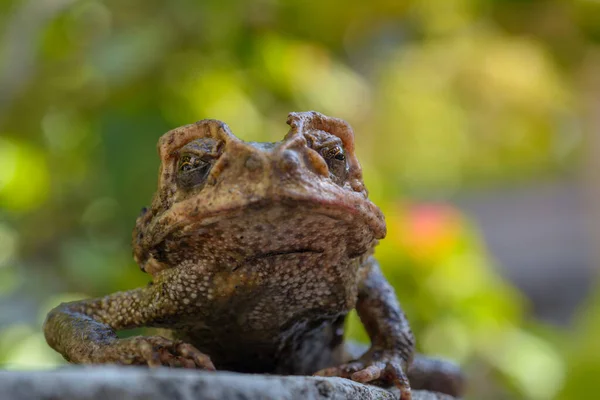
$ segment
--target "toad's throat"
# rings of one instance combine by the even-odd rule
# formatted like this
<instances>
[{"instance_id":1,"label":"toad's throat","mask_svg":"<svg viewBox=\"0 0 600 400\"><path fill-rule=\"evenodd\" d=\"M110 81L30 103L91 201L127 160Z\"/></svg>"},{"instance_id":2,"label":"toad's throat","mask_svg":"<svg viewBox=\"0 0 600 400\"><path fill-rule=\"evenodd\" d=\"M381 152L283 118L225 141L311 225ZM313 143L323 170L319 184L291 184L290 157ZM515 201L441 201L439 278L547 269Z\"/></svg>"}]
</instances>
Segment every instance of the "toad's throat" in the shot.
<instances>
[{"instance_id":1,"label":"toad's throat","mask_svg":"<svg viewBox=\"0 0 600 400\"><path fill-rule=\"evenodd\" d=\"M243 262L239 264L233 269L234 271L238 269L243 266L261 259L266 259L274 257L288 255L305 254L309 253L316 254L322 254L325 250L319 250L308 248L302 248L300 249L287 250L277 251L273 251L264 253L260 253L256 255L246 258Z\"/></svg>"}]
</instances>

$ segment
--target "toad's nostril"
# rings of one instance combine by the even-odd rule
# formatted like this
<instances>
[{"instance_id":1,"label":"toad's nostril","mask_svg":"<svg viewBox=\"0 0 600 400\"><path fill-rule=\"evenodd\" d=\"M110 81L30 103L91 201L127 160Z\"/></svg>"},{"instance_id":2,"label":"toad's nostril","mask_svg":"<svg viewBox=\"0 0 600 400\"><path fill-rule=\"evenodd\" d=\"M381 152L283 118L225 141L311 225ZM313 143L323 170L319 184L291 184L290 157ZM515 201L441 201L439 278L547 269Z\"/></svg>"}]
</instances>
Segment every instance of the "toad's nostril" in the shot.
<instances>
[{"instance_id":1,"label":"toad's nostril","mask_svg":"<svg viewBox=\"0 0 600 400\"><path fill-rule=\"evenodd\" d=\"M250 171L256 171L262 168L262 160L257 155L253 154L252 154L247 157L247 158L245 162L245 167Z\"/></svg>"},{"instance_id":2,"label":"toad's nostril","mask_svg":"<svg viewBox=\"0 0 600 400\"><path fill-rule=\"evenodd\" d=\"M294 151L290 150L286 150L281 153L280 158L278 164L280 169L285 172L291 172L298 169L300 165L300 161L297 155Z\"/></svg>"}]
</instances>

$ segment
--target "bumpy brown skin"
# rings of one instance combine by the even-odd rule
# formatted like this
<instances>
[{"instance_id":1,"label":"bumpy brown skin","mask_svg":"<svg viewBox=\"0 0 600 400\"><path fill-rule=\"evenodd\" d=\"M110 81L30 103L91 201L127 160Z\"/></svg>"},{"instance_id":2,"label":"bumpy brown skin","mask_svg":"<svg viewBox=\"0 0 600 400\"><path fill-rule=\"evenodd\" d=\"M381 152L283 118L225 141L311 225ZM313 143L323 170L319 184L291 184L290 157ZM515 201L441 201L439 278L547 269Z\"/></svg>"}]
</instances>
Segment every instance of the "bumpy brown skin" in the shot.
<instances>
[{"instance_id":1,"label":"bumpy brown skin","mask_svg":"<svg viewBox=\"0 0 600 400\"><path fill-rule=\"evenodd\" d=\"M353 132L346 122L314 112L289 114L290 131L280 143L246 143L234 136L222 121L205 120L167 132L157 144L161 160L158 190L149 209L144 209L137 221L133 236L134 257L141 269L154 277L148 287L83 301L62 304L49 313L44 328L47 342L70 362L162 365L265 373L339 375L361 382L390 383L400 387L403 399L410 399L410 389L405 372L413 359L414 339L404 314L372 255L378 240L386 236L385 220L380 210L368 199L354 150ZM371 349L357 360L344 365L343 325L346 314L355 307L371 339ZM432 375L447 383L436 389L455 395L461 390L459 373L443 364L423 362L424 367L408 370L426 387ZM156 336L118 339L115 331L140 326L164 328L170 332L170 338Z\"/></svg>"}]
</instances>

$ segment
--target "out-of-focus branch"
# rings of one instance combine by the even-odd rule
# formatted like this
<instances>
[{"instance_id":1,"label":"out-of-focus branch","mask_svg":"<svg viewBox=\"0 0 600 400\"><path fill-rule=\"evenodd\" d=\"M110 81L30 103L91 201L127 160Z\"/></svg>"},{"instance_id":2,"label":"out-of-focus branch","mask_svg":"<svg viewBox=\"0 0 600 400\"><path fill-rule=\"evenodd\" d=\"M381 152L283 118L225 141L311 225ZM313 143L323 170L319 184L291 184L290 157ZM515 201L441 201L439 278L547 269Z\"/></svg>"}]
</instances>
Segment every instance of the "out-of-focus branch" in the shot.
<instances>
[{"instance_id":1,"label":"out-of-focus branch","mask_svg":"<svg viewBox=\"0 0 600 400\"><path fill-rule=\"evenodd\" d=\"M393 400L398 398L398 393L393 393L372 385L363 385L346 379L297 376L254 375L223 372L208 372L163 368L153 370L141 368L105 366L106 367L75 367L46 371L0 372L0 388L5 396L14 400L25 400L47 398L62 398L76 400L91 400L108 398L162 400L175 398L189 400L206 398L235 399L293 400L308 399L322 400L333 399ZM453 400L451 396L425 391L413 391L413 400Z\"/></svg>"}]
</instances>

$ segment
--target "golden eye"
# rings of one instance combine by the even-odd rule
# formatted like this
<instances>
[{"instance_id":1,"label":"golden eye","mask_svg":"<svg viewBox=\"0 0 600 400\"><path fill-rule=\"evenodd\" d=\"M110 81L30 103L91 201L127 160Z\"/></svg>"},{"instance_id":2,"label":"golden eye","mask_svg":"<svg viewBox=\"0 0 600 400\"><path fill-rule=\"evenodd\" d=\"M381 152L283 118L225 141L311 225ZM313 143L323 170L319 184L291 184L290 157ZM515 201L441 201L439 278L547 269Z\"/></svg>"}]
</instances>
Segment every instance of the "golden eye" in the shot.
<instances>
[{"instance_id":1,"label":"golden eye","mask_svg":"<svg viewBox=\"0 0 600 400\"><path fill-rule=\"evenodd\" d=\"M337 145L332 147L325 147L321 149L321 153L326 162L330 172L332 179L337 182L341 182L345 179L347 172L347 168L346 159L343 148Z\"/></svg>"},{"instance_id":2,"label":"golden eye","mask_svg":"<svg viewBox=\"0 0 600 400\"><path fill-rule=\"evenodd\" d=\"M181 148L178 152L179 158L175 167L177 172L176 180L179 188L185 191L193 189L200 189L207 181L212 167L217 161L222 152L223 142L208 138L201 138L192 141Z\"/></svg>"},{"instance_id":3,"label":"golden eye","mask_svg":"<svg viewBox=\"0 0 600 400\"><path fill-rule=\"evenodd\" d=\"M185 162L180 165L180 170L183 171L188 171L193 169L194 167L192 163L190 162Z\"/></svg>"},{"instance_id":4,"label":"golden eye","mask_svg":"<svg viewBox=\"0 0 600 400\"><path fill-rule=\"evenodd\" d=\"M178 166L179 173L178 174L178 183L182 188L189 189L200 186L205 182L213 162L202 160L198 155L192 154L181 155Z\"/></svg>"},{"instance_id":5,"label":"golden eye","mask_svg":"<svg viewBox=\"0 0 600 400\"><path fill-rule=\"evenodd\" d=\"M330 148L327 147L322 149L321 153L322 153L325 158L330 160L333 159L339 160L341 161L345 160L345 156L343 152L343 149L339 146L335 146Z\"/></svg>"},{"instance_id":6,"label":"golden eye","mask_svg":"<svg viewBox=\"0 0 600 400\"><path fill-rule=\"evenodd\" d=\"M179 165L179 170L183 172L185 172L193 170L199 167L202 162L200 159L194 156L189 155L185 155L180 158Z\"/></svg>"},{"instance_id":7,"label":"golden eye","mask_svg":"<svg viewBox=\"0 0 600 400\"><path fill-rule=\"evenodd\" d=\"M344 156L343 152L340 152L338 153L333 157L338 160L343 161L345 160L345 154Z\"/></svg>"}]
</instances>

